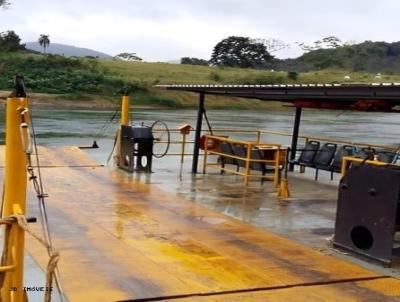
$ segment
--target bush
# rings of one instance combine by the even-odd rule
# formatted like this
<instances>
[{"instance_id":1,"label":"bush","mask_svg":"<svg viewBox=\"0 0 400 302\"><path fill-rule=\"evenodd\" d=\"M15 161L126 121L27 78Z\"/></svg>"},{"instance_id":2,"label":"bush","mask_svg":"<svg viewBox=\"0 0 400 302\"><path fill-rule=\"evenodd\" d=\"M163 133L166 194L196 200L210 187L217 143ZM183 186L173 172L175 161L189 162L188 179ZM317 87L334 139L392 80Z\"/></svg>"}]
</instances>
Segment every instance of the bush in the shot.
<instances>
[{"instance_id":1,"label":"bush","mask_svg":"<svg viewBox=\"0 0 400 302\"><path fill-rule=\"evenodd\" d=\"M295 80L297 80L299 75L298 72L294 71L289 71L287 75L287 77L291 80L297 81Z\"/></svg>"},{"instance_id":2,"label":"bush","mask_svg":"<svg viewBox=\"0 0 400 302\"><path fill-rule=\"evenodd\" d=\"M196 65L207 66L209 65L209 61L203 59L187 57L183 57L180 62L181 64Z\"/></svg>"},{"instance_id":3,"label":"bush","mask_svg":"<svg viewBox=\"0 0 400 302\"><path fill-rule=\"evenodd\" d=\"M212 71L211 73L210 71L209 78L210 79L213 81L217 82L221 82L222 80L222 76L216 72Z\"/></svg>"},{"instance_id":4,"label":"bush","mask_svg":"<svg viewBox=\"0 0 400 302\"><path fill-rule=\"evenodd\" d=\"M107 96L119 94L125 88L129 85L129 91L134 92L147 90L147 88L137 83L130 83L118 78L112 77L110 73L99 65L98 61L93 59L69 58L57 55L36 56L8 55L0 55L0 66L2 66L2 71L0 74L0 89L8 90L13 88L12 80L16 74L24 76L27 89L34 92L46 93L69 94L97 94Z\"/></svg>"}]
</instances>

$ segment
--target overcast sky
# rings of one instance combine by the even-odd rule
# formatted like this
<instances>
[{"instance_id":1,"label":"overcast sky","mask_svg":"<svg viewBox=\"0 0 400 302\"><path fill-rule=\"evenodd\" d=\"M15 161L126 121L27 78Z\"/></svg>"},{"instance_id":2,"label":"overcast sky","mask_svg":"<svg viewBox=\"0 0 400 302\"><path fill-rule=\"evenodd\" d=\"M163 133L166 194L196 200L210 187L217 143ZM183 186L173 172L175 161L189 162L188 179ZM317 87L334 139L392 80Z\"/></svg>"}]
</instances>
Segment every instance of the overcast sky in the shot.
<instances>
[{"instance_id":1,"label":"overcast sky","mask_svg":"<svg viewBox=\"0 0 400 302\"><path fill-rule=\"evenodd\" d=\"M400 1L396 0L235 0L207 0L199 1L167 0L163 1L151 0L62 0L10 0L12 4L9 9L0 11L0 31L15 30L24 42L37 40L39 34L49 34L52 42L90 48L113 55L123 52L135 52L144 59L150 61L165 61L177 59L184 56L198 57L208 59L215 44L230 35L240 35L255 38L277 38L294 45L290 50L276 53L278 57L292 57L302 53L293 43L297 41L311 42L333 34L344 41L384 40L389 42L400 40L400 19L398 15L400 8Z\"/></svg>"}]
</instances>

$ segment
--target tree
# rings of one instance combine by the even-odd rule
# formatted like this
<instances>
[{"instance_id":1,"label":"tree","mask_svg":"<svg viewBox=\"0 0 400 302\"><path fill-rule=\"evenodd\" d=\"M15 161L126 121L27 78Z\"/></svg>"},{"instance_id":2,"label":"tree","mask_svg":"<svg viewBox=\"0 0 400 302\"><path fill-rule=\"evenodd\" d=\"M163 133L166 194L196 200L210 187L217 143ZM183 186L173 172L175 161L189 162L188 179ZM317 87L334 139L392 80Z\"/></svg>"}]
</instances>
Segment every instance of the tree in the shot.
<instances>
[{"instance_id":1,"label":"tree","mask_svg":"<svg viewBox=\"0 0 400 302\"><path fill-rule=\"evenodd\" d=\"M285 49L290 48L290 45L281 40L273 38L269 38L271 39L255 39L252 41L257 42L264 44L264 45L269 53L271 53L279 51Z\"/></svg>"},{"instance_id":2,"label":"tree","mask_svg":"<svg viewBox=\"0 0 400 302\"><path fill-rule=\"evenodd\" d=\"M195 65L207 66L209 65L209 61L202 59L190 57L182 57L180 63L180 64Z\"/></svg>"},{"instance_id":3,"label":"tree","mask_svg":"<svg viewBox=\"0 0 400 302\"><path fill-rule=\"evenodd\" d=\"M115 56L114 55L114 59L116 59L128 61L142 61L142 58L141 58L134 53L130 53L124 52L125 53L121 53Z\"/></svg>"},{"instance_id":4,"label":"tree","mask_svg":"<svg viewBox=\"0 0 400 302\"><path fill-rule=\"evenodd\" d=\"M10 3L6 0L0 0L0 7L7 8L9 4Z\"/></svg>"},{"instance_id":5,"label":"tree","mask_svg":"<svg viewBox=\"0 0 400 302\"><path fill-rule=\"evenodd\" d=\"M344 45L340 39L334 36L329 36L320 40L314 41L313 45L308 45L302 42L296 42L296 43L303 51L307 52L320 49L334 49L340 47Z\"/></svg>"},{"instance_id":6,"label":"tree","mask_svg":"<svg viewBox=\"0 0 400 302\"><path fill-rule=\"evenodd\" d=\"M210 62L212 65L219 66L237 67L244 68L264 68L273 58L267 50L264 44L250 39L249 37L231 36L222 40L214 47Z\"/></svg>"},{"instance_id":7,"label":"tree","mask_svg":"<svg viewBox=\"0 0 400 302\"><path fill-rule=\"evenodd\" d=\"M50 42L49 35L41 34L38 40L38 42L43 48L43 52L46 53L46 48L49 46Z\"/></svg>"},{"instance_id":8,"label":"tree","mask_svg":"<svg viewBox=\"0 0 400 302\"><path fill-rule=\"evenodd\" d=\"M10 52L17 51L21 49L25 49L25 45L24 44L20 44L21 39L20 38L14 31L8 31L0 33L0 51Z\"/></svg>"}]
</instances>

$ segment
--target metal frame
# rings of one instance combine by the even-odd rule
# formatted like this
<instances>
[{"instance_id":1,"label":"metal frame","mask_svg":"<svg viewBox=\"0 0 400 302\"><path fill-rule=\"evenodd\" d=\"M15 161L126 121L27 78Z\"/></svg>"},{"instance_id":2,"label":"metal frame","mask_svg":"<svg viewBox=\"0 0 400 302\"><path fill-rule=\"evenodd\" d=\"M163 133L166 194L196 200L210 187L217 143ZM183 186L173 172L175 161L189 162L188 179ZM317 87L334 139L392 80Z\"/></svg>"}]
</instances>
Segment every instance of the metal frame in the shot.
<instances>
[{"instance_id":1,"label":"metal frame","mask_svg":"<svg viewBox=\"0 0 400 302\"><path fill-rule=\"evenodd\" d=\"M279 174L280 173L279 169L281 161L281 154L284 154L285 150L282 150L280 144L268 144L256 142L252 142L227 138L218 136L206 135L205 140L204 158L203 165L203 174L205 174L207 167L215 168L221 171L224 171L243 176L245 184L248 186L249 178L254 177L261 178L274 181L274 186L279 186L280 179ZM233 144L239 145L244 145L246 149L246 157L241 157L212 150L208 150L208 144L209 140L212 140L218 144L218 142L227 142ZM234 170L226 168L218 167L219 165L215 163L208 163L207 160L209 155L223 156L236 159L245 161L245 171L241 172ZM275 170L273 176L260 175L251 174L250 166L251 162L259 162L273 165ZM271 149L274 153L274 160L260 160L251 158L251 150L257 147L262 147L265 146L271 147Z\"/></svg>"},{"instance_id":2,"label":"metal frame","mask_svg":"<svg viewBox=\"0 0 400 302\"><path fill-rule=\"evenodd\" d=\"M303 84L281 85L158 85L154 87L163 88L168 90L185 91L200 93L258 99L266 101L281 101L292 102L296 100L341 102L346 103L353 102L359 100L389 100L400 105L400 83L373 83L371 84Z\"/></svg>"},{"instance_id":3,"label":"metal frame","mask_svg":"<svg viewBox=\"0 0 400 302\"><path fill-rule=\"evenodd\" d=\"M264 101L277 101L291 103L295 103L296 109L295 118L292 136L292 151L297 149L302 107L301 102L305 101L324 108L322 105L328 103L334 103L338 108L343 105L345 109L352 110L351 105L359 102L364 103L372 100L385 101L389 103L391 108L400 104L400 83L373 83L371 84L302 84L280 85L157 85L154 87L170 90L199 93L199 102L195 144L193 155L192 173L197 173L199 152L199 142L202 125L202 120L205 104L205 94L256 99ZM371 111L393 111L390 109L386 109L382 108ZM290 170L293 171L293 166L290 166ZM294 152L292 156L296 156Z\"/></svg>"}]
</instances>

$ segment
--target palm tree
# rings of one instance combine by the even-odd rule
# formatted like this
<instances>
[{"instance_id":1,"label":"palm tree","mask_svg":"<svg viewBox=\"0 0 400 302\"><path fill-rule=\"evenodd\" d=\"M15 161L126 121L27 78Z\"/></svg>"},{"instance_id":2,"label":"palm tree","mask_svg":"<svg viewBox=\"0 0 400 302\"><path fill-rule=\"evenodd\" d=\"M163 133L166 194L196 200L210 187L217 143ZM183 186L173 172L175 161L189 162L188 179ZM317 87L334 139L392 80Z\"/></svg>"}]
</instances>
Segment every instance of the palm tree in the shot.
<instances>
[{"instance_id":1,"label":"palm tree","mask_svg":"<svg viewBox=\"0 0 400 302\"><path fill-rule=\"evenodd\" d=\"M38 43L43 47L43 51L45 54L46 50L46 47L48 47L50 43L49 35L47 35L41 34L38 40Z\"/></svg>"}]
</instances>

